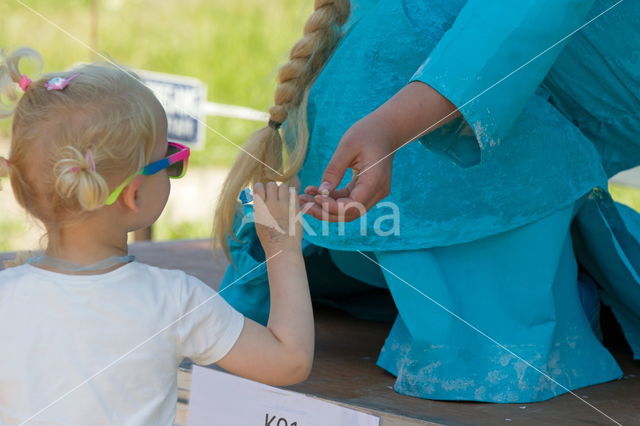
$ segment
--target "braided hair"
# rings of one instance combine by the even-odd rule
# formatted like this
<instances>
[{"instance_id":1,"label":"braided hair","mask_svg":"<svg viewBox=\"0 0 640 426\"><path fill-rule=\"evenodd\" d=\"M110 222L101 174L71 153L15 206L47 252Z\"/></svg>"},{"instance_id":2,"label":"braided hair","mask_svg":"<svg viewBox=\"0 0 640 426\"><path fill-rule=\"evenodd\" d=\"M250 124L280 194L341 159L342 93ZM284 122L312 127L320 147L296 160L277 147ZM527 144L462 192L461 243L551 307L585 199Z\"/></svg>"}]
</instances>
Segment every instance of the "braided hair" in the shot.
<instances>
[{"instance_id":1,"label":"braided hair","mask_svg":"<svg viewBox=\"0 0 640 426\"><path fill-rule=\"evenodd\" d=\"M229 258L227 235L234 237L232 229L234 217L236 212L238 194L244 187L260 181L277 181L286 182L293 179L302 166L307 151L308 133L306 126L306 102L311 85L328 60L342 35L341 29L348 19L350 12L350 0L314 0L314 10L305 24L303 37L295 43L290 52L288 62L280 68L277 77L279 83L275 91L274 104L269 110L269 121L268 125L254 133L247 142L231 168L219 197L214 219L213 236L214 247L222 247ZM280 132L280 127L287 119L287 128L298 130L293 141L284 142Z\"/></svg>"}]
</instances>

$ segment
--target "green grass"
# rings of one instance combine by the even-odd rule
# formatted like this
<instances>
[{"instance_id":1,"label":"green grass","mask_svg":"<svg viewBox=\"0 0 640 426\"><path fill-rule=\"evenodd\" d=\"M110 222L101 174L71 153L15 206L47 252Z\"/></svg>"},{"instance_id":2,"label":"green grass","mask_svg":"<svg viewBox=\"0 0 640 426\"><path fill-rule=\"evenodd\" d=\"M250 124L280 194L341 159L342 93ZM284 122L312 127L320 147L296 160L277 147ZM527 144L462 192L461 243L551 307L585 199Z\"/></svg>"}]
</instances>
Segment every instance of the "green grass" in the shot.
<instances>
[{"instance_id":1,"label":"green grass","mask_svg":"<svg viewBox=\"0 0 640 426\"><path fill-rule=\"evenodd\" d=\"M8 220L3 218L0 222L0 235L2 235L2 238L0 238L0 252L3 252L15 250L17 239L18 241L24 231L24 225L21 221L13 220Z\"/></svg>"},{"instance_id":2,"label":"green grass","mask_svg":"<svg viewBox=\"0 0 640 426\"><path fill-rule=\"evenodd\" d=\"M275 71L284 61L290 47L302 35L302 26L312 7L312 0L98 0L99 10L97 51L129 67L196 77L208 85L209 101L246 106L265 111L270 105L275 85ZM4 0L0 5L0 47L11 49L22 46L29 46L39 51L44 57L44 71L49 72L67 68L78 62L92 60L96 57L85 45L91 45L91 0L22 0L28 5L77 39L75 40L14 0ZM194 154L192 164L198 166L229 166L239 149L214 132L207 130L207 145L203 151ZM261 123L216 117L207 119L207 124L240 146ZM10 124L5 120L0 125L0 135L7 137Z\"/></svg>"}]
</instances>

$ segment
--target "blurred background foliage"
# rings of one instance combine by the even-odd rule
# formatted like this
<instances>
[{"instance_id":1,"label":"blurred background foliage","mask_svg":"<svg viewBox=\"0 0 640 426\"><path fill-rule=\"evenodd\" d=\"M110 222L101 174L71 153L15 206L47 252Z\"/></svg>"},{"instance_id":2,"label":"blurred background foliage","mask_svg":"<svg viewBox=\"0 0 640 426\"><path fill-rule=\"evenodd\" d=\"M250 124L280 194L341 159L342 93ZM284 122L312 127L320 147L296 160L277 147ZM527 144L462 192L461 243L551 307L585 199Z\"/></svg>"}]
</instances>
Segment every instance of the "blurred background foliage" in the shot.
<instances>
[{"instance_id":1,"label":"blurred background foliage","mask_svg":"<svg viewBox=\"0 0 640 426\"><path fill-rule=\"evenodd\" d=\"M44 72L66 69L77 63L101 59L88 49L94 45L98 52L129 67L195 77L203 81L208 87L208 99L214 102L244 106L265 111L271 104L277 67L285 61L290 47L301 35L304 22L312 9L312 0L37 0L1 0L0 5L0 47L10 50L23 46L33 47L44 57ZM213 132L207 131L207 147L192 158L191 164L198 166L229 166L238 149ZM240 146L262 123L210 116L207 124ZM7 119L0 122L0 136L8 137L10 125ZM93 22L96 15L97 21L95 36Z\"/></svg>"},{"instance_id":2,"label":"blurred background foliage","mask_svg":"<svg viewBox=\"0 0 640 426\"><path fill-rule=\"evenodd\" d=\"M312 8L313 0L0 0L0 47L10 51L23 46L33 47L44 57L44 73L68 68L79 62L101 60L92 50L132 68L196 77L208 86L208 101L243 106L264 111L271 105L277 68L286 61L289 49L302 34L303 25ZM220 117L207 117L207 124L225 137L207 129L205 148L193 153L187 178L176 184L176 196L188 185L197 185L205 169L229 167L239 150L224 137L241 146L249 135L265 123ZM0 252L36 247L43 231L14 205L8 190L0 193ZM207 238L210 232L211 205L201 197L179 208L202 211L197 218L181 219L180 210L163 214L154 228L154 239ZM10 120L0 120L0 154L6 153L10 130ZM176 198L173 204L185 203L182 198ZM33 67L26 70L32 76Z\"/></svg>"}]
</instances>

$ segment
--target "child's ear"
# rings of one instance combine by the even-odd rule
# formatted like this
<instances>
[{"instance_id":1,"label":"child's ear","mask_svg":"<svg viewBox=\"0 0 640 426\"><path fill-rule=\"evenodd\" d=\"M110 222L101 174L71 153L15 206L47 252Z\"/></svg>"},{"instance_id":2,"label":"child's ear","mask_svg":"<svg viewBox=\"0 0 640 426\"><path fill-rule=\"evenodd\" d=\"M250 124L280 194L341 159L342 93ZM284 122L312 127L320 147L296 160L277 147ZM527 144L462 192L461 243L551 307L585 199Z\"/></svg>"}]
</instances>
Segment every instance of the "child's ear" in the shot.
<instances>
[{"instance_id":1,"label":"child's ear","mask_svg":"<svg viewBox=\"0 0 640 426\"><path fill-rule=\"evenodd\" d=\"M140 208L139 192L139 188L143 180L138 177L131 182L122 192L119 198L120 203L125 207L131 211L138 212Z\"/></svg>"}]
</instances>

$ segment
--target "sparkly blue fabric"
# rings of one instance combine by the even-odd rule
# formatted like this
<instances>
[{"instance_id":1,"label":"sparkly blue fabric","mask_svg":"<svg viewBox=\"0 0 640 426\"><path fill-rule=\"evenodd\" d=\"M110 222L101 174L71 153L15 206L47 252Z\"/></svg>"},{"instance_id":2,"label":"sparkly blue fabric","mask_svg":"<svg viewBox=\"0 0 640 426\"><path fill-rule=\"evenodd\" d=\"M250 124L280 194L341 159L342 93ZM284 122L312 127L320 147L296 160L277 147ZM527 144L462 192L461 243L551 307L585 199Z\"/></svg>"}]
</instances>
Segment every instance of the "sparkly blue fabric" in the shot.
<instances>
[{"instance_id":1,"label":"sparkly blue fabric","mask_svg":"<svg viewBox=\"0 0 640 426\"><path fill-rule=\"evenodd\" d=\"M330 224L326 233L320 220L309 219L310 230L306 236L310 242L325 247L343 250L406 250L462 243L511 229L539 219L562 207L566 207L596 186L606 187L606 176L597 151L589 140L564 116L542 97L534 93L550 64L546 62L529 73L515 75L521 80L511 84L523 89L512 93L515 105L504 102L492 105L505 97L505 91L489 92L463 109L469 118L478 117L471 125L480 136L481 151L473 131L464 137L450 128L462 123L453 123L432 136L444 144L457 145L442 156L443 149L428 150L418 143L411 143L397 152L394 161L391 194L361 219L345 224ZM300 174L302 186L319 184L325 167L344 133L351 125L384 102L410 81L419 77L427 81L445 81L450 69L443 66L433 70L422 65L427 61L435 67L439 61L429 55L453 24L466 2L459 0L421 2L417 0L380 0L358 16L312 88L307 109L310 137L308 156ZM457 80L451 87L459 91L442 93L454 100L482 91L497 73L511 71L512 63L491 56L484 59L485 68L501 60L501 65L487 79L473 80L470 88L464 90ZM576 18L553 27L551 33L540 40L529 39L531 46L523 55L543 49L550 38L559 37L580 20ZM467 63L466 51L459 56L450 55L461 67ZM399 209L399 221L389 220L394 205ZM489 120L500 127L499 136L493 135ZM565 8L577 2L553 1ZM468 59L475 62L484 56L481 52ZM483 159L478 163L474 158L479 152ZM463 79L456 74L451 79Z\"/></svg>"},{"instance_id":2,"label":"sparkly blue fabric","mask_svg":"<svg viewBox=\"0 0 640 426\"><path fill-rule=\"evenodd\" d=\"M413 79L430 84L461 109L463 117L402 148L395 156L390 201L397 205L400 221L396 236L389 216L393 208L380 202L361 221L329 225L309 218L302 249L307 259L328 247L334 264L346 275L375 287L388 287L399 313L377 363L397 377L396 391L424 398L502 402L537 402L570 390L619 378L622 371L598 340L597 303L593 296L594 280L604 303L610 305L636 357L640 357L640 218L635 211L615 205L605 190L608 175L640 163L640 71L640 2L625 1L564 43L554 47L484 94L487 89L615 2L604 0L354 0L348 31L311 90L308 109L310 147L300 177L303 185L317 184L343 133L355 122L376 108ZM222 284L223 296L240 311L265 324L269 314L269 294L264 257L251 222L251 210L239 216L235 229L244 244L230 240L234 266L229 268ZM324 300L335 285L336 293L344 293L347 283L337 281L322 291ZM590 286L579 284L576 257L581 264ZM381 265L356 260L360 249ZM364 316L352 298L352 305L342 307L355 315ZM573 218L572 241L568 232Z\"/></svg>"}]
</instances>

